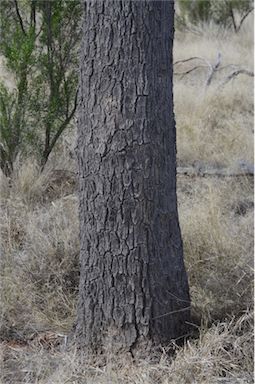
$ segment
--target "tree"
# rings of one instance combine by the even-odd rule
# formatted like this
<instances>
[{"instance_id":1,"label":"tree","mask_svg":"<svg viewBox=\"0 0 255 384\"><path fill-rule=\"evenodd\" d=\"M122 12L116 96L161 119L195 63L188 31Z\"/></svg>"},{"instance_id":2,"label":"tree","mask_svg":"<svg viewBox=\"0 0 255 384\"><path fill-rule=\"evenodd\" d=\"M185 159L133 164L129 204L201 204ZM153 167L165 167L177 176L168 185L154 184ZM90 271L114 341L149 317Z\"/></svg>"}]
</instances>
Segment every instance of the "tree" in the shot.
<instances>
[{"instance_id":1,"label":"tree","mask_svg":"<svg viewBox=\"0 0 255 384\"><path fill-rule=\"evenodd\" d=\"M77 154L79 163L80 203L81 262L78 313L74 332L79 345L99 347L105 342L106 335L111 334L116 345L132 349L143 341L167 342L171 339L184 337L190 316L190 303L187 279L183 261L182 243L178 220L176 197L176 139L172 90L172 49L174 29L174 4L170 1L88 1L82 4L84 9L83 36L81 50L80 101Z\"/></svg>"},{"instance_id":2,"label":"tree","mask_svg":"<svg viewBox=\"0 0 255 384\"><path fill-rule=\"evenodd\" d=\"M0 7L1 32L0 52L5 59L6 66L15 82L12 90L4 84L0 84L0 142L1 168L7 177L11 175L14 162L18 153L32 152L36 153L43 169L48 159L50 154L59 138L72 119L76 109L76 96L78 79L77 72L77 48L79 43L80 29L79 22L81 9L79 0L2 0Z\"/></svg>"}]
</instances>

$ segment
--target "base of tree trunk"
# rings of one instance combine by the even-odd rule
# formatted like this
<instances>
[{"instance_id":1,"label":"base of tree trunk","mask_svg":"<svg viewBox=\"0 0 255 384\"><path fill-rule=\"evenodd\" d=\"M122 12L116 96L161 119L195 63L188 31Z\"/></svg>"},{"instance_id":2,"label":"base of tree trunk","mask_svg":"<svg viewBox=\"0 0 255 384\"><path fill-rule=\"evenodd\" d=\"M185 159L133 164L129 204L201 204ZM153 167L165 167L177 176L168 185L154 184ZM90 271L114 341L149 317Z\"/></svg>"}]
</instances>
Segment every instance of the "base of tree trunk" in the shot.
<instances>
[{"instance_id":1,"label":"base of tree trunk","mask_svg":"<svg viewBox=\"0 0 255 384\"><path fill-rule=\"evenodd\" d=\"M114 355L123 353L126 357L129 353L133 358L142 359L155 356L159 353L161 353L163 348L165 352L171 355L176 350L176 346L180 346L184 344L188 338L192 337L193 332L190 326L187 326L186 331L187 333L182 337L163 343L158 340L153 340L147 337L139 337L132 345L128 346L124 334L120 334L120 330L116 327L109 328L108 331L102 332L103 336L99 344L88 344L84 343L85 338L83 334L79 334L75 328L73 329L68 338L68 349L73 347L87 353L89 357L94 354L99 354Z\"/></svg>"},{"instance_id":2,"label":"base of tree trunk","mask_svg":"<svg viewBox=\"0 0 255 384\"><path fill-rule=\"evenodd\" d=\"M77 152L79 168L80 231L81 237L79 298L75 334L78 344L86 348L103 349L108 345L117 350L140 350L142 345L163 344L185 337L190 319L190 302L188 282L183 259L183 250L177 210L176 183L176 135L173 105L172 82L172 53L174 26L174 5L172 1L88 1L86 5L81 52L80 101Z\"/></svg>"}]
</instances>

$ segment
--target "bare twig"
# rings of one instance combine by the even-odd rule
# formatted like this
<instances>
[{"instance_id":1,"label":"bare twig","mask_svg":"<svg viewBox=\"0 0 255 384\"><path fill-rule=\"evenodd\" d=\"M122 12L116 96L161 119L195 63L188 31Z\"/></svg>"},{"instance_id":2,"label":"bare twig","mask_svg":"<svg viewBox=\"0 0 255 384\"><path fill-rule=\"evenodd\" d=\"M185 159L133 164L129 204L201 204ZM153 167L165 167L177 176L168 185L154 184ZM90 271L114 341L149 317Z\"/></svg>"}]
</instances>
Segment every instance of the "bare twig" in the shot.
<instances>
[{"instance_id":1,"label":"bare twig","mask_svg":"<svg viewBox=\"0 0 255 384\"><path fill-rule=\"evenodd\" d=\"M186 71L180 72L173 72L175 73L173 74L178 76L179 75L183 77L188 74L200 68L207 68L207 66L203 65L199 65L197 66L192 68Z\"/></svg>"},{"instance_id":2,"label":"bare twig","mask_svg":"<svg viewBox=\"0 0 255 384\"><path fill-rule=\"evenodd\" d=\"M56 143L58 139L61 135L72 119L73 118L76 111L78 98L78 89L76 92L73 109L72 110L70 114L62 123L58 129L56 133L53 137L47 148L47 151L44 152L44 154L41 165L41 170L43 170L50 154Z\"/></svg>"},{"instance_id":3,"label":"bare twig","mask_svg":"<svg viewBox=\"0 0 255 384\"><path fill-rule=\"evenodd\" d=\"M218 71L221 64L222 55L221 55L220 51L217 56L217 59L215 64L211 64L208 60L202 57L193 57L186 59L176 61L174 64L175 65L186 63L191 61L198 60L204 63L204 65L197 65L194 67L186 71L180 72L175 72L176 75L180 75L184 76L190 73L199 68L208 68L208 75L205 86L208 87L211 83L216 71Z\"/></svg>"},{"instance_id":4,"label":"bare twig","mask_svg":"<svg viewBox=\"0 0 255 384\"><path fill-rule=\"evenodd\" d=\"M230 4L230 15L232 20L233 28L234 26L234 31L237 32L237 27L235 18L232 6Z\"/></svg>"},{"instance_id":5,"label":"bare twig","mask_svg":"<svg viewBox=\"0 0 255 384\"><path fill-rule=\"evenodd\" d=\"M209 62L209 66L210 70L209 75L206 82L206 86L208 87L211 83L213 77L215 73L218 69L221 63L221 59L222 57L220 51L217 56L217 60L214 66L213 64L212 66Z\"/></svg>"},{"instance_id":6,"label":"bare twig","mask_svg":"<svg viewBox=\"0 0 255 384\"><path fill-rule=\"evenodd\" d=\"M238 66L234 64L229 64L222 66L218 68L217 69L218 72L228 68L237 69L238 69Z\"/></svg>"},{"instance_id":7,"label":"bare twig","mask_svg":"<svg viewBox=\"0 0 255 384\"><path fill-rule=\"evenodd\" d=\"M189 74L194 71L201 68L208 68L208 65L198 65L186 71L178 72L174 72L174 75L180 76L184 77L185 75ZM238 67L237 66L233 64L228 64L230 65L226 65L219 68L215 69L215 71L219 72L228 68L238 69Z\"/></svg>"},{"instance_id":8,"label":"bare twig","mask_svg":"<svg viewBox=\"0 0 255 384\"><path fill-rule=\"evenodd\" d=\"M218 72L228 68L230 68L234 69L231 74L228 75L220 85L221 86L223 86L230 81L236 77L241 74L244 74L251 77L254 77L254 72L250 71L246 69L239 68L238 66L233 64L229 64L221 67L222 54L219 52L217 56L217 59L215 64L214 65L210 63L207 59L200 57L193 57L181 60L176 61L174 64L175 65L181 64L189 62L196 60L198 60L204 63L200 65L200 64L193 67L187 70L185 70L181 72L174 72L175 75L184 77L185 75L189 74L198 69L203 68L208 68L208 75L205 86L208 87L211 83L216 72Z\"/></svg>"},{"instance_id":9,"label":"bare twig","mask_svg":"<svg viewBox=\"0 0 255 384\"><path fill-rule=\"evenodd\" d=\"M34 28L35 30L36 24L36 1L34 0L31 1L31 6L30 21L30 26Z\"/></svg>"},{"instance_id":10,"label":"bare twig","mask_svg":"<svg viewBox=\"0 0 255 384\"><path fill-rule=\"evenodd\" d=\"M244 69L237 69L228 76L227 77L223 82L221 85L222 86L223 86L230 81L236 77L241 74L244 74L251 77L254 77L254 72Z\"/></svg>"},{"instance_id":11,"label":"bare twig","mask_svg":"<svg viewBox=\"0 0 255 384\"><path fill-rule=\"evenodd\" d=\"M254 9L253 7L251 8L244 14L239 23L239 24L236 29L236 32L240 32L239 31L244 21L247 17Z\"/></svg>"},{"instance_id":12,"label":"bare twig","mask_svg":"<svg viewBox=\"0 0 255 384\"><path fill-rule=\"evenodd\" d=\"M19 20L20 26L24 35L26 35L26 30L25 32L23 21L18 7L17 0L14 0L15 7L17 16Z\"/></svg>"},{"instance_id":13,"label":"bare twig","mask_svg":"<svg viewBox=\"0 0 255 384\"><path fill-rule=\"evenodd\" d=\"M194 60L200 60L204 62L205 60L204 58L200 57L191 57L191 58L180 60L177 61L172 64L175 65L182 63L188 62Z\"/></svg>"}]
</instances>

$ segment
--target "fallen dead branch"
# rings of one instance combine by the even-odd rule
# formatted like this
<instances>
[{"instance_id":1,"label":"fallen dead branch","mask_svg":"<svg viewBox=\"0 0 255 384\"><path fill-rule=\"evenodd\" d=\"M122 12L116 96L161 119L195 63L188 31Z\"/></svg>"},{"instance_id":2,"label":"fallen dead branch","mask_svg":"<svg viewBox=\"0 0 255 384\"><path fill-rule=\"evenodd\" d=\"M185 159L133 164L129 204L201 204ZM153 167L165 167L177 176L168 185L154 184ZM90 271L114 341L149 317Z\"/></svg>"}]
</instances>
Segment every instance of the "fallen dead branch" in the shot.
<instances>
[{"instance_id":1,"label":"fallen dead branch","mask_svg":"<svg viewBox=\"0 0 255 384\"><path fill-rule=\"evenodd\" d=\"M227 168L217 169L206 169L193 166L189 166L187 167L177 167L177 175L184 175L192 177L207 177L211 176L218 177L231 177L250 176L254 176L254 169L251 167L249 167L235 171Z\"/></svg>"},{"instance_id":2,"label":"fallen dead branch","mask_svg":"<svg viewBox=\"0 0 255 384\"><path fill-rule=\"evenodd\" d=\"M173 66L174 65L185 63L190 61L197 60L205 61L206 60L202 57L197 56L193 57L187 59L179 60L175 62L174 62Z\"/></svg>"},{"instance_id":3,"label":"fallen dead branch","mask_svg":"<svg viewBox=\"0 0 255 384\"><path fill-rule=\"evenodd\" d=\"M246 76L254 77L254 72L244 69L238 69L233 72L226 78L222 84L223 85L224 85L230 81L238 76L238 75L243 74L248 75Z\"/></svg>"},{"instance_id":4,"label":"fallen dead branch","mask_svg":"<svg viewBox=\"0 0 255 384\"><path fill-rule=\"evenodd\" d=\"M222 81L221 86L223 86L236 77L241 74L248 75L246 76L254 77L254 72L248 70L243 68L238 67L238 66L233 64L229 64L224 66L221 65L222 60L222 56L220 52L218 52L216 62L213 64L205 58L197 56L181 60L178 60L173 64L175 67L179 65L185 64L189 62L193 62L198 61L198 63L192 67L182 71L174 71L174 75L181 76L181 78L199 69L203 68L207 68L208 72L207 78L205 84L206 89L211 84L214 77L217 72L231 68L233 69L232 73L231 73Z\"/></svg>"},{"instance_id":5,"label":"fallen dead branch","mask_svg":"<svg viewBox=\"0 0 255 384\"><path fill-rule=\"evenodd\" d=\"M211 83L212 80L215 73L219 68L221 64L221 62L222 56L220 52L219 52L217 56L217 59L215 64L213 65L208 62L209 70L208 78L207 79L206 84L207 88Z\"/></svg>"}]
</instances>

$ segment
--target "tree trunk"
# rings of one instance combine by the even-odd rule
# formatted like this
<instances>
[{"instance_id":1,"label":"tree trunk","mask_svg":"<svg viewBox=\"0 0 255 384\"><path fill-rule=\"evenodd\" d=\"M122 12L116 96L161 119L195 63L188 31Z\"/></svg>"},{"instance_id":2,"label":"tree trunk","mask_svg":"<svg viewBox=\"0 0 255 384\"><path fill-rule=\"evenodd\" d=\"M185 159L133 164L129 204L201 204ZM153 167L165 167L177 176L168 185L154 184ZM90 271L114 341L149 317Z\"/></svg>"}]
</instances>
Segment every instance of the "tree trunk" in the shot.
<instances>
[{"instance_id":1,"label":"tree trunk","mask_svg":"<svg viewBox=\"0 0 255 384\"><path fill-rule=\"evenodd\" d=\"M172 49L174 29L174 5L172 1L103 1L87 1L84 6L83 40L81 50L80 96L77 149L80 175L80 211L81 263L78 314L75 329L77 340L81 345L100 346L108 335L112 336L115 343L122 347L132 348L142 340L152 340L156 342L165 342L185 335L190 314L190 303L187 279L183 259L182 243L178 220L176 193L176 139L172 90Z\"/></svg>"}]
</instances>

